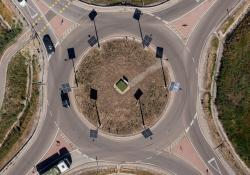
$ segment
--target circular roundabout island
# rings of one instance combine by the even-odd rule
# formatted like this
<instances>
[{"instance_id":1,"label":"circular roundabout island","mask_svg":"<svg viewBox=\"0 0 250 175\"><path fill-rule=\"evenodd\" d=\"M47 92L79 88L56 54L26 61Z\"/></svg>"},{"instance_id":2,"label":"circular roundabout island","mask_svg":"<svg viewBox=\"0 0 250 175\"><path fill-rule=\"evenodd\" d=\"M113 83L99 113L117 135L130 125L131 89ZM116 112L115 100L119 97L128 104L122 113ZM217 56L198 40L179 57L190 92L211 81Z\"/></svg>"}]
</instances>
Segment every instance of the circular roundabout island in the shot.
<instances>
[{"instance_id":1,"label":"circular roundabout island","mask_svg":"<svg viewBox=\"0 0 250 175\"><path fill-rule=\"evenodd\" d=\"M87 52L80 62L77 67L76 75L78 83L78 87L73 90L77 108L90 123L99 129L99 131L116 136L127 136L136 134L147 128L152 127L163 115L165 109L169 98L169 94L168 90L165 86L170 80L166 61L155 57L155 51L151 48L143 49L142 43L128 39L112 39L101 44L101 49L93 48Z\"/></svg>"}]
</instances>

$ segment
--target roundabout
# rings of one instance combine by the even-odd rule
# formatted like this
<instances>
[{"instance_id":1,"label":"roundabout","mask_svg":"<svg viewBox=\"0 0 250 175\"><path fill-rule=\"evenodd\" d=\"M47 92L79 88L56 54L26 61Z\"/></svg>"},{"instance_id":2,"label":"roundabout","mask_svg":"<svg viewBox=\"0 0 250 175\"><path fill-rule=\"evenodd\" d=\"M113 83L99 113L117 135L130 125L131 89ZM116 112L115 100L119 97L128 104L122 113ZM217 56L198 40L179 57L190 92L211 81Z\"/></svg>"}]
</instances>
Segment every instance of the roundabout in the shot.
<instances>
[{"instance_id":1,"label":"roundabout","mask_svg":"<svg viewBox=\"0 0 250 175\"><path fill-rule=\"evenodd\" d=\"M155 51L151 48L143 49L142 44L131 39L112 39L103 43L101 49L92 49L86 53L84 57L77 67L77 71L78 88L74 89L73 92L78 109L88 120L91 123L101 131L109 134L122 136L131 135L141 132L144 128L153 126L160 118L167 104L170 93L165 85L164 80L168 85L170 80L168 73L168 69L164 59L162 66L160 59L155 58ZM96 99L91 98L91 88L93 92L93 87L96 91ZM138 99L136 92L141 92Z\"/></svg>"},{"instance_id":2,"label":"roundabout","mask_svg":"<svg viewBox=\"0 0 250 175\"><path fill-rule=\"evenodd\" d=\"M73 157L73 163L82 160L94 163L98 160L116 162L117 166L122 163L137 163L153 165L171 174L190 175L200 174L202 173L187 161L176 156L169 151L183 135L189 138L203 162L212 174L220 175L227 174L227 170L218 158L212 147L208 144L201 131L197 119L197 105L199 101L198 68L202 50L207 38L223 17L219 13L228 7L218 0L213 7L196 27L188 41L184 42L167 22L155 17L155 14L148 14L144 13L139 22L133 19L133 13L128 11L110 12L98 12L95 21L89 19L87 14L91 11L74 6L70 9L81 14L73 21L80 24L63 40L52 37L56 44L56 52L47 59L47 66L48 76L44 87L47 91L46 95L44 117L43 115L35 137L22 155L17 158L18 162L28 162L27 164L17 163L6 174L15 174L15 170L27 174L31 168L38 163L49 148L59 130L78 148L76 152L80 152L81 159ZM137 64L126 65L127 61L124 56L116 61L110 58L100 64L88 64L80 66L85 61L92 49L101 52L107 41L115 37L130 38L135 38L141 42L145 35L151 35L153 39L148 49L142 49L141 53L147 51L151 52L152 59L141 61ZM164 49L163 57L164 61L163 67L167 74L167 82L174 81L180 83L182 90L175 93L167 92L163 80L161 66L141 80L143 81L131 85L134 79L153 65L158 63L155 57L156 46ZM132 134L139 133L143 130L142 120L139 106L136 106L134 95L139 88L143 93L141 99L144 105L151 103L151 109L155 108L153 121L146 122L146 116L144 112L146 127L151 129L153 135L151 139L145 139L140 133L133 138ZM68 108L64 108L60 99L59 90L64 83L70 83L73 93L69 92L69 98L72 105ZM100 116L101 126L97 121L96 106L87 113L86 106L90 99L91 89L95 89L97 93L96 105ZM162 99L160 105L156 105L154 99L144 99L151 84L155 79L160 96L154 95L155 100ZM75 63L76 67L76 76L79 83L79 88L74 81L74 67L68 59L67 48L74 48L76 53ZM130 120L135 126L132 133L128 128L121 130L120 126L129 120L125 116L131 117L135 112L137 121ZM94 36L100 41L101 49L95 45L91 46L88 42L90 36ZM99 128L101 132L94 141L90 137L90 130ZM216 171L209 164L209 160L216 160L221 172ZM121 117L120 123L110 123L107 119L110 114L115 121ZM124 135L132 137L114 139L113 135L120 136ZM115 84L124 94L120 93L114 88ZM118 131L122 131L122 135L117 135L116 127ZM109 134L109 129L108 125L113 127L110 131L111 138ZM142 61L146 61L145 66L141 66ZM226 5L234 5L228 1ZM54 36L53 32L49 31L50 35ZM94 118L86 119L89 115ZM213 12L218 12L216 17ZM205 25L208 20L210 25ZM94 73L92 79L90 73ZM92 101L92 107L96 104ZM126 109L130 108L134 109L130 111ZM118 107L113 104L117 102ZM123 116L117 115L121 112ZM86 77L91 79L86 81ZM122 79L122 84L118 83ZM84 98L79 98L82 94ZM89 82L84 88L86 82ZM87 70L91 72L83 72Z\"/></svg>"}]
</instances>

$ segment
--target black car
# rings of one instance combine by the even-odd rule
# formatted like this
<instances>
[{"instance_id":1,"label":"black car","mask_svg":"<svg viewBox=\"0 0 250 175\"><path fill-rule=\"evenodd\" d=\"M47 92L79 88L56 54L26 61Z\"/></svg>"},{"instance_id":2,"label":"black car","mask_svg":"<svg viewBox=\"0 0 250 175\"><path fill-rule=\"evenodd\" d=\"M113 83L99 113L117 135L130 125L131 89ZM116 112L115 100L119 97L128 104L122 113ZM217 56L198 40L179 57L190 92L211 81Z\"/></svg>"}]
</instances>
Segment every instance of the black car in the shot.
<instances>
[{"instance_id":1,"label":"black car","mask_svg":"<svg viewBox=\"0 0 250 175\"><path fill-rule=\"evenodd\" d=\"M64 107L68 108L70 105L70 103L68 93L63 92L63 90L61 90L61 98L63 107Z\"/></svg>"},{"instance_id":2,"label":"black car","mask_svg":"<svg viewBox=\"0 0 250 175\"><path fill-rule=\"evenodd\" d=\"M49 54L50 54L54 52L55 52L55 48L53 43L49 35L47 33L45 36L44 34L43 41L44 43L47 51L48 53Z\"/></svg>"}]
</instances>

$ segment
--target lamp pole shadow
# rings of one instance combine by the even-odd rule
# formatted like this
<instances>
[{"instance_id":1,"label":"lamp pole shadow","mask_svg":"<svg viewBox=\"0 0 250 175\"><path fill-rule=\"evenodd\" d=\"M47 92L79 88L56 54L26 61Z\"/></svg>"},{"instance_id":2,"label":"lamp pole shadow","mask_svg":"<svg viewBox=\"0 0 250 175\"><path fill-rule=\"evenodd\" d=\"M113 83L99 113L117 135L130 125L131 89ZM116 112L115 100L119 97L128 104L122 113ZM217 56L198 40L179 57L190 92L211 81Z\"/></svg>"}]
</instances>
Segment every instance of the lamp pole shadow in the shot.
<instances>
[{"instance_id":1,"label":"lamp pole shadow","mask_svg":"<svg viewBox=\"0 0 250 175\"><path fill-rule=\"evenodd\" d=\"M95 19L93 20L95 31L95 32L98 44L98 48L100 48L100 46L98 34L96 24Z\"/></svg>"},{"instance_id":2,"label":"lamp pole shadow","mask_svg":"<svg viewBox=\"0 0 250 175\"><path fill-rule=\"evenodd\" d=\"M143 127L145 127L145 124L144 117L142 109L141 100L140 99L138 100L139 104L140 110L142 121Z\"/></svg>"},{"instance_id":3,"label":"lamp pole shadow","mask_svg":"<svg viewBox=\"0 0 250 175\"><path fill-rule=\"evenodd\" d=\"M145 48L143 40L143 35L141 25L140 20L138 20L138 23L141 37L143 48Z\"/></svg>"},{"instance_id":4,"label":"lamp pole shadow","mask_svg":"<svg viewBox=\"0 0 250 175\"><path fill-rule=\"evenodd\" d=\"M78 88L78 83L76 73L74 61L75 60L71 59L72 61L73 68L74 72L74 76L76 85Z\"/></svg>"},{"instance_id":5,"label":"lamp pole shadow","mask_svg":"<svg viewBox=\"0 0 250 175\"><path fill-rule=\"evenodd\" d=\"M101 123L98 109L96 100L95 102L95 106L97 115L98 123L98 129L101 125Z\"/></svg>"},{"instance_id":6,"label":"lamp pole shadow","mask_svg":"<svg viewBox=\"0 0 250 175\"><path fill-rule=\"evenodd\" d=\"M164 82L165 87L166 89L167 85L165 73L163 65L163 62L162 58L160 59L162 71Z\"/></svg>"}]
</instances>

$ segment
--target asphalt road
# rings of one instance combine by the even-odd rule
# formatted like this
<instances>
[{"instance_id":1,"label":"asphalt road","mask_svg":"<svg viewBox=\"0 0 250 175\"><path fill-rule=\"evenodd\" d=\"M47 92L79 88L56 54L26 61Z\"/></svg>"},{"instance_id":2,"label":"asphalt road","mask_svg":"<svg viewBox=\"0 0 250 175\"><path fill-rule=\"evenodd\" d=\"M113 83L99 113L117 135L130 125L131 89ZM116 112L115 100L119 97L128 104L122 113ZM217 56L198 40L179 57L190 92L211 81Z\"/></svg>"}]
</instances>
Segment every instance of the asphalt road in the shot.
<instances>
[{"instance_id":1,"label":"asphalt road","mask_svg":"<svg viewBox=\"0 0 250 175\"><path fill-rule=\"evenodd\" d=\"M153 38L152 44L155 46L160 46L164 48L164 53L168 58L176 80L181 83L182 91L175 94L173 102L170 107L163 120L151 129L154 134L152 140L146 140L142 136L128 141L120 141L114 140L101 136L94 142L89 138L89 129L83 122L73 107L67 109L62 107L59 92L62 83L68 82L73 70L71 62L63 60L67 58L67 48L74 47L78 56L76 62L78 62L82 53L89 48L87 41L90 35L95 33L93 24L87 17L88 11L75 6L70 7L63 14L67 18L80 24L62 43L57 44L56 53L51 56L49 64L47 87L48 93L48 99L47 114L38 137L32 139L32 143L23 154L18 157L14 165L8 170L6 174L26 174L39 160L49 147L58 127L62 130L67 137L79 148L82 153L92 157L98 156L100 160L108 160L120 162L133 162L138 161L155 164L163 169L172 171L177 174L189 175L199 174L197 170L182 160L162 151L183 133L193 119L196 113L196 104L198 88L197 80L198 76L196 71L202 50L208 36L219 23L227 14L225 9L230 9L240 0L218 0L203 18L193 32L188 41L187 46L182 42L172 30L168 29L166 25L161 21L156 19L150 15L144 14L141 19L141 23L143 34L152 34ZM132 12L127 12L111 13L99 13L96 19L96 23L99 37L101 41L115 34L136 36L140 38L138 23L132 19ZM228 174L226 170L206 141L201 132L196 119L193 126L188 132L193 144L208 167L212 174ZM166 20L174 19L200 4L195 1L188 0L186 1L181 1L175 6L154 14ZM220 172L216 171L208 162L213 157L219 165ZM58 41L50 27L46 30L52 37L55 43ZM41 20L37 26L35 26L35 31L41 25L47 24L47 20ZM29 21L33 20L24 8L23 12ZM30 0L30 6L36 8ZM56 6L54 11L61 9ZM52 1L45 0L48 4ZM194 62L191 60L194 56Z\"/></svg>"}]
</instances>

